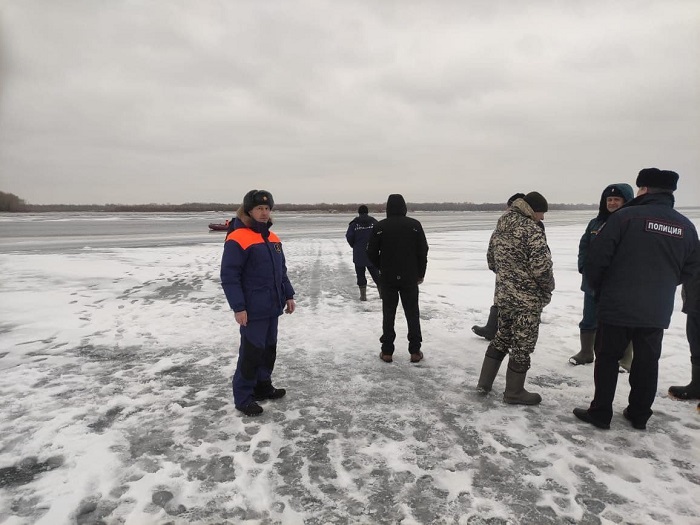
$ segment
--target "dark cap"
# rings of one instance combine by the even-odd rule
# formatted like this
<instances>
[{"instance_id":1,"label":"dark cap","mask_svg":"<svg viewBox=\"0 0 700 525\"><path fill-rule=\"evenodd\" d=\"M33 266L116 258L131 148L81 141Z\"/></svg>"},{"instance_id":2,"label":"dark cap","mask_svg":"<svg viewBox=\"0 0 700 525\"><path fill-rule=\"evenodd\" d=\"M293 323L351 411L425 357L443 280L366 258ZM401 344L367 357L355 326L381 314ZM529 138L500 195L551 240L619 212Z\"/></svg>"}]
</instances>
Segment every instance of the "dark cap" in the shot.
<instances>
[{"instance_id":1,"label":"dark cap","mask_svg":"<svg viewBox=\"0 0 700 525\"><path fill-rule=\"evenodd\" d=\"M363 215L368 214L369 212L368 207L365 205L360 205L358 208L358 214Z\"/></svg>"},{"instance_id":2,"label":"dark cap","mask_svg":"<svg viewBox=\"0 0 700 525\"><path fill-rule=\"evenodd\" d=\"M271 193L265 190L251 190L244 196L243 205L244 211L247 213L258 205L268 205L272 209L274 205L274 201Z\"/></svg>"},{"instance_id":3,"label":"dark cap","mask_svg":"<svg viewBox=\"0 0 700 525\"><path fill-rule=\"evenodd\" d=\"M513 195L507 200L507 206L510 207L514 201L520 198L524 198L526 194L522 193L517 193Z\"/></svg>"},{"instance_id":4,"label":"dark cap","mask_svg":"<svg viewBox=\"0 0 700 525\"><path fill-rule=\"evenodd\" d=\"M677 184L679 176L676 172L668 170L660 170L657 168L645 168L640 171L636 180L637 187L650 187L674 191L677 189Z\"/></svg>"},{"instance_id":5,"label":"dark cap","mask_svg":"<svg viewBox=\"0 0 700 525\"><path fill-rule=\"evenodd\" d=\"M628 202L628 198L625 194L621 189L621 188L615 185L610 185L603 191L602 195L602 199L606 199L609 197L617 197L622 198L624 202Z\"/></svg>"},{"instance_id":6,"label":"dark cap","mask_svg":"<svg viewBox=\"0 0 700 525\"><path fill-rule=\"evenodd\" d=\"M524 196L523 198L532 209L535 212L541 212L543 213L548 211L548 204L546 199L539 192L533 191Z\"/></svg>"}]
</instances>

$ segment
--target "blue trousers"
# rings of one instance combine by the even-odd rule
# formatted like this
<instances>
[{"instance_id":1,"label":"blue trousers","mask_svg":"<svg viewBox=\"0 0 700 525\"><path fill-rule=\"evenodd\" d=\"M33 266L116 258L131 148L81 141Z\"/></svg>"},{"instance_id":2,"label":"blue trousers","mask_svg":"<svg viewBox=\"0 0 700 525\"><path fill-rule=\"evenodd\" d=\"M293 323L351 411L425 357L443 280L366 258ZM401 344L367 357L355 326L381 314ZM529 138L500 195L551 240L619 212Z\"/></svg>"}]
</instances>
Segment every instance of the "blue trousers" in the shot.
<instances>
[{"instance_id":1,"label":"blue trousers","mask_svg":"<svg viewBox=\"0 0 700 525\"><path fill-rule=\"evenodd\" d=\"M583 317L579 325L580 330L585 331L592 331L596 330L597 324L597 307L592 294L584 293Z\"/></svg>"},{"instance_id":2,"label":"blue trousers","mask_svg":"<svg viewBox=\"0 0 700 525\"><path fill-rule=\"evenodd\" d=\"M255 386L259 383L271 381L271 376L276 359L276 350L279 318L275 316L256 320L249 320L246 326L240 326L240 333L241 338L237 366L232 381L234 403L237 408L244 408L254 400L253 393Z\"/></svg>"},{"instance_id":3,"label":"blue trousers","mask_svg":"<svg viewBox=\"0 0 700 525\"><path fill-rule=\"evenodd\" d=\"M365 266L356 264L355 268L358 286L366 286L367 282L365 270L369 271L372 278L375 283L379 283L379 271L375 266L371 265Z\"/></svg>"}]
</instances>

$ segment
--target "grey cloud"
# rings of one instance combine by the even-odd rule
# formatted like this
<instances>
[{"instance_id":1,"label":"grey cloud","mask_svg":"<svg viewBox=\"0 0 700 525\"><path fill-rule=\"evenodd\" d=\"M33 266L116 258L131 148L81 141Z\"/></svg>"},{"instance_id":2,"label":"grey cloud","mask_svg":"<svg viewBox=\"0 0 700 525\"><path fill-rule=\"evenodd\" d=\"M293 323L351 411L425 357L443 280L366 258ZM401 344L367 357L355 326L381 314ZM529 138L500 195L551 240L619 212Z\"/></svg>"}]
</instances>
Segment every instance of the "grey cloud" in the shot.
<instances>
[{"instance_id":1,"label":"grey cloud","mask_svg":"<svg viewBox=\"0 0 700 525\"><path fill-rule=\"evenodd\" d=\"M33 202L176 202L217 200L226 184L247 187L250 179L276 193L281 202L382 201L391 191L405 191L411 200L500 200L515 187L547 187L552 201L593 202L610 179L633 182L639 168L653 164L680 171L684 194L697 195L697 183L681 172L698 168L700 135L698 47L689 46L699 31L692 21L700 9L693 1L564 4L549 2L340 2L197 2L102 3L5 0L0 17L0 73L0 186Z\"/></svg>"}]
</instances>

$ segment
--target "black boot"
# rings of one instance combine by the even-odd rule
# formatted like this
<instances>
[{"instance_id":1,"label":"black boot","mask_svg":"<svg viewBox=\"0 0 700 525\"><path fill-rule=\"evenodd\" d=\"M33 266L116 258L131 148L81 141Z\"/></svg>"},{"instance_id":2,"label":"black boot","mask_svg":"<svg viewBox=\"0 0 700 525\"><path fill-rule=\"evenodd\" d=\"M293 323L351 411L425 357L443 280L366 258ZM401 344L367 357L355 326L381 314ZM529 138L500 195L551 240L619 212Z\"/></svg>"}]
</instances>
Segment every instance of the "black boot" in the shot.
<instances>
[{"instance_id":1,"label":"black boot","mask_svg":"<svg viewBox=\"0 0 700 525\"><path fill-rule=\"evenodd\" d=\"M253 394L255 401L261 401L269 399L271 400L280 399L286 395L286 390L273 387L271 381L260 381L254 388Z\"/></svg>"},{"instance_id":2,"label":"black boot","mask_svg":"<svg viewBox=\"0 0 700 525\"><path fill-rule=\"evenodd\" d=\"M360 294L360 300L363 301L367 301L366 290L366 286L359 286Z\"/></svg>"},{"instance_id":3,"label":"black boot","mask_svg":"<svg viewBox=\"0 0 700 525\"><path fill-rule=\"evenodd\" d=\"M675 398L685 400L700 399L700 366L693 364L691 370L691 382L685 386L671 386L668 391L669 395Z\"/></svg>"},{"instance_id":4,"label":"black boot","mask_svg":"<svg viewBox=\"0 0 700 525\"><path fill-rule=\"evenodd\" d=\"M580 342L581 348L579 352L569 358L569 362L574 365L579 365L592 363L594 360L594 344L596 332L595 330L580 330Z\"/></svg>"},{"instance_id":5,"label":"black boot","mask_svg":"<svg viewBox=\"0 0 700 525\"><path fill-rule=\"evenodd\" d=\"M263 413L263 409L254 400L244 407L235 407L246 416L257 416Z\"/></svg>"},{"instance_id":6,"label":"black boot","mask_svg":"<svg viewBox=\"0 0 700 525\"><path fill-rule=\"evenodd\" d=\"M489 316L486 325L482 327L475 325L472 328L472 330L475 334L488 340L493 340L495 336L497 331L498 319L498 307L494 305L490 308Z\"/></svg>"},{"instance_id":7,"label":"black boot","mask_svg":"<svg viewBox=\"0 0 700 525\"><path fill-rule=\"evenodd\" d=\"M477 392L484 395L491 391L494 381L503 360L506 354L495 349L490 344L485 354L479 379L477 385Z\"/></svg>"},{"instance_id":8,"label":"black boot","mask_svg":"<svg viewBox=\"0 0 700 525\"><path fill-rule=\"evenodd\" d=\"M606 430L610 428L610 424L598 420L588 412L588 409L584 408L574 408L573 411L574 415L579 419L592 425L598 428Z\"/></svg>"}]
</instances>

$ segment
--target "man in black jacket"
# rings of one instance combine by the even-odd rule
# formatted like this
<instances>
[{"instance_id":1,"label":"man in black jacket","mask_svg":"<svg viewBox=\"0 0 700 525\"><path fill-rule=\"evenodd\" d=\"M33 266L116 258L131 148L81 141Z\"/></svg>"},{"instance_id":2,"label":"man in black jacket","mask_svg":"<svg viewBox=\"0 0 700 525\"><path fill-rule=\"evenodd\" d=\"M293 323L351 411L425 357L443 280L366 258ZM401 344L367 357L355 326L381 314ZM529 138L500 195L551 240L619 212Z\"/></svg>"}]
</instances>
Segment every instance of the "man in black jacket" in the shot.
<instances>
[{"instance_id":1,"label":"man in black jacket","mask_svg":"<svg viewBox=\"0 0 700 525\"><path fill-rule=\"evenodd\" d=\"M423 282L427 265L428 244L421 223L414 219L406 216L407 208L404 198L399 194L393 194L388 197L386 209L387 218L379 222L374 228L367 247L367 254L371 262L380 269L383 313L383 333L380 339L382 344L380 358L387 363L392 362L396 335L394 328L396 311L400 297L407 323L410 359L411 363L418 363L423 357L421 350L422 339L419 310L419 285Z\"/></svg>"},{"instance_id":2,"label":"man in black jacket","mask_svg":"<svg viewBox=\"0 0 700 525\"><path fill-rule=\"evenodd\" d=\"M609 429L618 375L618 362L629 342L633 343L635 353L629 377L631 392L623 416L637 429L645 429L657 390L658 366L664 329L669 327L677 285L687 282L700 267L697 231L691 221L673 209L674 203L673 191L677 188L678 173L648 167L640 171L636 183L639 189L635 198L611 216L592 243L585 265L585 273L598 303L598 331L595 344L596 357L594 374L595 394L589 408L574 408L575 416L599 428Z\"/></svg>"},{"instance_id":3,"label":"man in black jacket","mask_svg":"<svg viewBox=\"0 0 700 525\"><path fill-rule=\"evenodd\" d=\"M690 349L691 357L691 382L685 386L671 386L668 392L670 396L679 399L687 400L700 399L700 272L697 272L683 287L683 312L687 314L686 327L686 334Z\"/></svg>"},{"instance_id":4,"label":"man in black jacket","mask_svg":"<svg viewBox=\"0 0 700 525\"><path fill-rule=\"evenodd\" d=\"M379 283L379 270L369 260L366 252L366 248L374 226L378 221L373 217L369 215L369 211L367 206L363 204L358 207L358 216L351 221L346 232L346 239L348 243L353 249L353 262L355 267L357 282L360 292L360 301L367 301L366 290L367 284L366 273L367 269L378 288L381 297L381 291Z\"/></svg>"}]
</instances>

